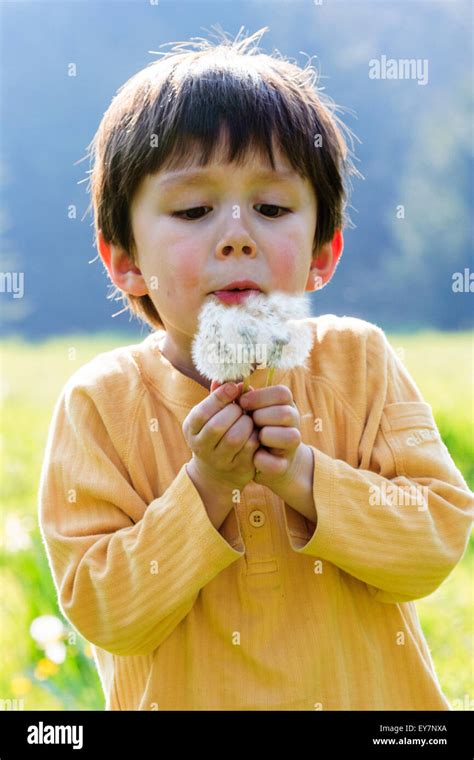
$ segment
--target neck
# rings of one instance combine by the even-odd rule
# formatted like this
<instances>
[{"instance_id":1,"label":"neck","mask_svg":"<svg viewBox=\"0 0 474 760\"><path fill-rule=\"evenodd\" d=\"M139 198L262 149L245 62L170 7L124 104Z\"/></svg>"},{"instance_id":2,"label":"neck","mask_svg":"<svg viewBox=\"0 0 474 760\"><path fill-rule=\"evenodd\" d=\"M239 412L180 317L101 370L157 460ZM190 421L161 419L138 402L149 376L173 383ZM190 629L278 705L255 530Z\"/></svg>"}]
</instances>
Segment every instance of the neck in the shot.
<instances>
[{"instance_id":1,"label":"neck","mask_svg":"<svg viewBox=\"0 0 474 760\"><path fill-rule=\"evenodd\" d=\"M187 347L177 345L168 331L165 331L158 344L162 355L180 372L195 381L208 390L210 391L211 381L200 374L197 370L192 360L191 349L191 340L188 341Z\"/></svg>"}]
</instances>

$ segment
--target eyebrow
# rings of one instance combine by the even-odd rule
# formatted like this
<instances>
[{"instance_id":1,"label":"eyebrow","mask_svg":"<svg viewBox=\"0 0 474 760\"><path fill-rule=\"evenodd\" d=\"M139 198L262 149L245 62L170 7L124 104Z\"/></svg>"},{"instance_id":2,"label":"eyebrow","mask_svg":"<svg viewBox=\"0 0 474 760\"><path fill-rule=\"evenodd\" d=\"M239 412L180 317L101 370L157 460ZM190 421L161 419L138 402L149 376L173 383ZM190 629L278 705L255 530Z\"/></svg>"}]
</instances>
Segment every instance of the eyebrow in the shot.
<instances>
[{"instance_id":1,"label":"eyebrow","mask_svg":"<svg viewBox=\"0 0 474 760\"><path fill-rule=\"evenodd\" d=\"M206 183L211 184L218 184L218 180L214 177L212 173L207 171L196 171L188 172L184 171L175 173L157 182L157 189L172 187L187 186L198 186ZM252 181L285 183L295 178L295 173L289 170L277 171L270 171L266 170L257 172L251 175Z\"/></svg>"}]
</instances>

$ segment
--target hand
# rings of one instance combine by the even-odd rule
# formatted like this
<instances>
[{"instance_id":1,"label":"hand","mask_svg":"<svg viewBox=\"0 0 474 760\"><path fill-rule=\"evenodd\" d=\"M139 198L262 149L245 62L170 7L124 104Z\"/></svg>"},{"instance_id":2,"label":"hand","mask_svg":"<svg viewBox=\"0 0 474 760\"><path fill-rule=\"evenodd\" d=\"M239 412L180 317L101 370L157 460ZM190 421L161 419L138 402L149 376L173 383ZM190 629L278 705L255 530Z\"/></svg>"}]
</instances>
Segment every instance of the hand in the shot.
<instances>
[{"instance_id":1,"label":"hand","mask_svg":"<svg viewBox=\"0 0 474 760\"><path fill-rule=\"evenodd\" d=\"M187 442L194 455L188 467L211 485L241 489L254 478L255 472L253 457L259 445L258 433L255 429L251 416L244 414L238 403L234 403L241 394L243 383L227 383L215 389L216 383L212 383L210 395L194 407L184 420L183 431ZM230 397L226 395L225 388L234 386L234 393Z\"/></svg>"},{"instance_id":2,"label":"hand","mask_svg":"<svg viewBox=\"0 0 474 760\"><path fill-rule=\"evenodd\" d=\"M259 484L268 486L273 490L281 490L290 484L301 464L305 446L302 442L300 427L300 416L289 388L282 384L249 391L240 397L238 404L252 415L255 426L259 429L258 438L261 445L256 452L253 459L256 470L254 481Z\"/></svg>"}]
</instances>

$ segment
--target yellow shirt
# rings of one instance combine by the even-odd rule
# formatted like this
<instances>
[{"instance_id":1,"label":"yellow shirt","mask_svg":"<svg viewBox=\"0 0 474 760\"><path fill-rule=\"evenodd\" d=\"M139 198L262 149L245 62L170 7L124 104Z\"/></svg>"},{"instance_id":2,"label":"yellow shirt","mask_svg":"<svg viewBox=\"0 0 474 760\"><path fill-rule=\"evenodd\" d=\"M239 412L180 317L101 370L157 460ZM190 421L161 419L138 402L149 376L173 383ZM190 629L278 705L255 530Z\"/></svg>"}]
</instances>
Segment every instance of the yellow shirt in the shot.
<instances>
[{"instance_id":1,"label":"yellow shirt","mask_svg":"<svg viewBox=\"0 0 474 760\"><path fill-rule=\"evenodd\" d=\"M174 368L159 351L160 330L140 342L100 354L73 374L56 402L45 453L39 491L40 524L62 612L92 646L109 710L448 710L412 600L431 594L451 572L465 551L472 522L474 497L441 440L431 409L379 327L363 320L329 314L310 318L316 339L306 366L275 373L274 383L290 387L301 416L302 438L314 453L313 495L317 512L317 527L263 486L252 483L245 487L219 530L214 527L185 466L192 456L181 430L186 415L209 394L204 387ZM253 388L264 386L267 371L259 368L250 378Z\"/></svg>"}]
</instances>

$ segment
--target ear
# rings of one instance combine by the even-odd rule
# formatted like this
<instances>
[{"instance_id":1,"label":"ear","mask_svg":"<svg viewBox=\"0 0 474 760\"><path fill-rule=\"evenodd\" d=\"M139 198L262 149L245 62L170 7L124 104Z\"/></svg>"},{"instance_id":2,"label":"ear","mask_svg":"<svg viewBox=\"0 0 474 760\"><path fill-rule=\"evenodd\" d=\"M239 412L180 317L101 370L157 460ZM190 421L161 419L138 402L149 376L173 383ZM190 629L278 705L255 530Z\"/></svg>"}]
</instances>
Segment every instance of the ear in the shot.
<instances>
[{"instance_id":1,"label":"ear","mask_svg":"<svg viewBox=\"0 0 474 760\"><path fill-rule=\"evenodd\" d=\"M140 296L149 294L148 292L145 280L139 268L134 265L132 259L125 250L111 243L106 242L100 229L97 234L97 245L99 253L113 283L123 291L131 295Z\"/></svg>"},{"instance_id":2,"label":"ear","mask_svg":"<svg viewBox=\"0 0 474 760\"><path fill-rule=\"evenodd\" d=\"M327 243L323 244L317 251L314 251L309 273L305 289L307 291L314 291L322 288L329 282L333 275L343 251L344 245L343 235L341 230L336 230L333 239Z\"/></svg>"}]
</instances>

